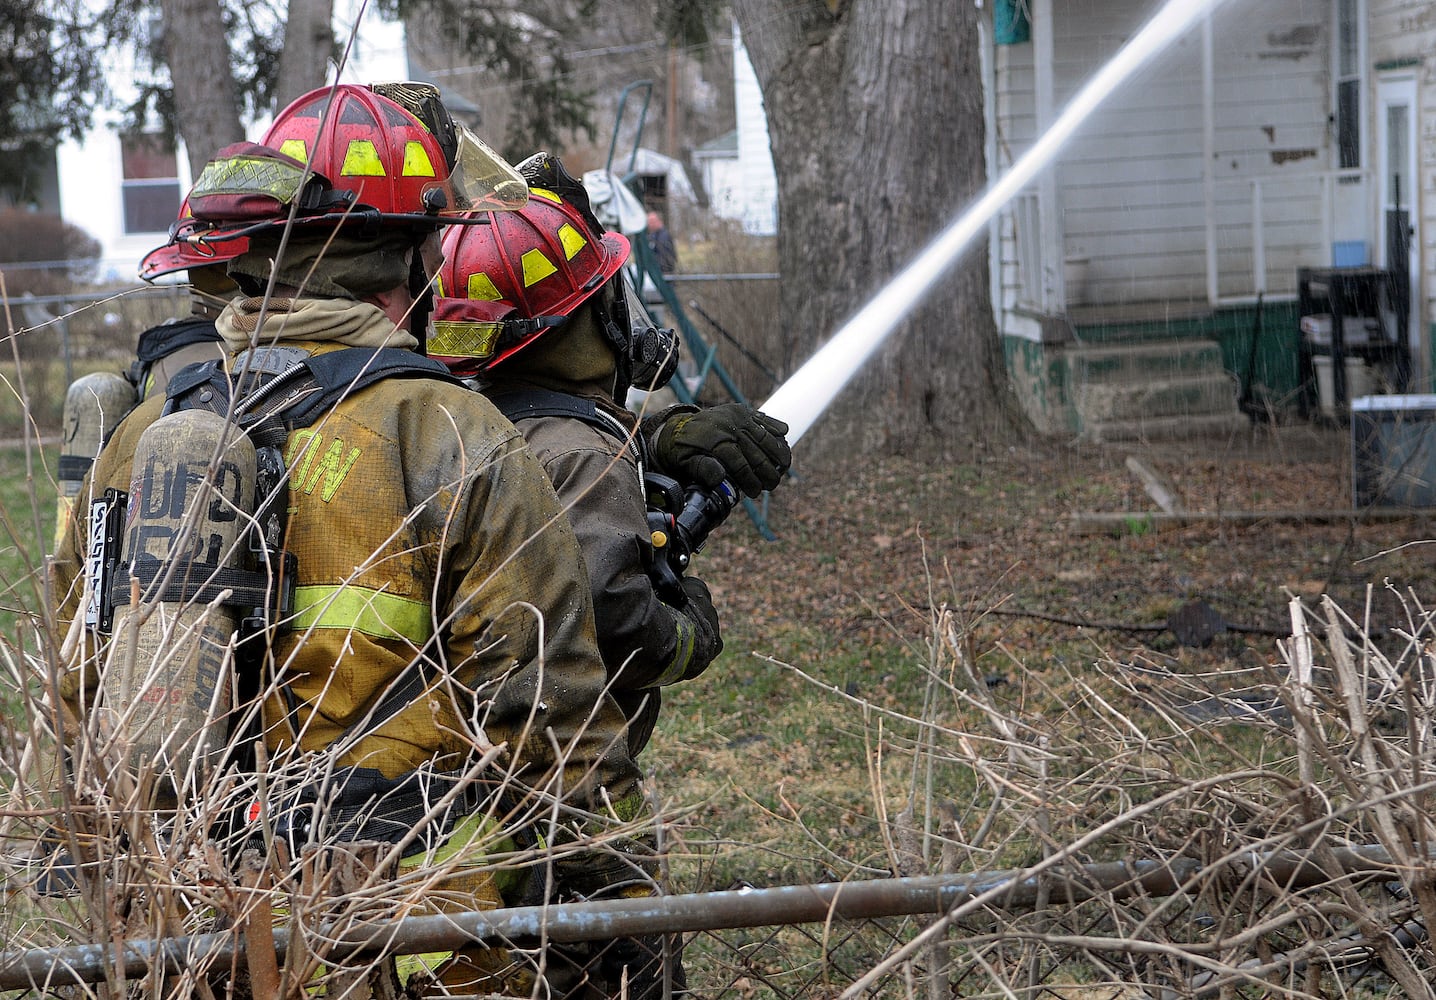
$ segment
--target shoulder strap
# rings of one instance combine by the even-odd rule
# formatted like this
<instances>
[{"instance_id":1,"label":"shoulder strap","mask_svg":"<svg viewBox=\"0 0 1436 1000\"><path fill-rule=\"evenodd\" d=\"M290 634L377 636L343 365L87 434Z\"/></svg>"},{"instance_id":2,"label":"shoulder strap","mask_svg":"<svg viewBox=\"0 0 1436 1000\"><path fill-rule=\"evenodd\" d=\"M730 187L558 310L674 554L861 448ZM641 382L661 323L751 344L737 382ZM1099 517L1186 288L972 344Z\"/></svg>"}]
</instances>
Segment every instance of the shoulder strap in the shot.
<instances>
[{"instance_id":1,"label":"shoulder strap","mask_svg":"<svg viewBox=\"0 0 1436 1000\"><path fill-rule=\"evenodd\" d=\"M166 415L179 409L186 409L201 406L222 414L227 412L231 389L231 384L221 362L216 359L188 365L178 371L171 379L166 388L166 400L163 411ZM205 394L199 390L203 385L222 398L214 400L212 396L200 399Z\"/></svg>"},{"instance_id":2,"label":"shoulder strap","mask_svg":"<svg viewBox=\"0 0 1436 1000\"><path fill-rule=\"evenodd\" d=\"M640 441L636 433L632 433L616 418L600 409L593 400L557 391L532 387L522 388L484 389L483 393L507 419L515 423L522 419L545 417L566 417L580 420L616 439L630 452L639 470L640 481L642 481L644 465Z\"/></svg>"},{"instance_id":3,"label":"shoulder strap","mask_svg":"<svg viewBox=\"0 0 1436 1000\"><path fill-rule=\"evenodd\" d=\"M483 393L506 418L513 422L523 419L543 417L566 417L580 420L610 434L614 433L613 426L600 418L598 408L592 400L570 394L539 388L506 388L502 389L485 389Z\"/></svg>"},{"instance_id":4,"label":"shoulder strap","mask_svg":"<svg viewBox=\"0 0 1436 1000\"><path fill-rule=\"evenodd\" d=\"M219 342L221 338L212 319L193 317L165 323L145 330L138 338L136 357L139 362L149 364L161 359L181 348L195 344Z\"/></svg>"},{"instance_id":5,"label":"shoulder strap","mask_svg":"<svg viewBox=\"0 0 1436 1000\"><path fill-rule=\"evenodd\" d=\"M399 377L435 379L461 385L441 362L401 348L349 348L313 356L304 362L314 383L321 390L313 396L280 408L286 426L290 429L308 426L334 406L339 400L382 380Z\"/></svg>"},{"instance_id":6,"label":"shoulder strap","mask_svg":"<svg viewBox=\"0 0 1436 1000\"><path fill-rule=\"evenodd\" d=\"M188 366L173 376L167 388L166 412L200 406L225 414L239 377L245 381L235 408L246 430L272 417L279 417L286 431L309 426L342 399L382 380L395 377L425 377L460 384L442 363L399 348L349 348L314 356L288 348L261 348L249 353L252 364L237 366L233 377L217 359Z\"/></svg>"}]
</instances>

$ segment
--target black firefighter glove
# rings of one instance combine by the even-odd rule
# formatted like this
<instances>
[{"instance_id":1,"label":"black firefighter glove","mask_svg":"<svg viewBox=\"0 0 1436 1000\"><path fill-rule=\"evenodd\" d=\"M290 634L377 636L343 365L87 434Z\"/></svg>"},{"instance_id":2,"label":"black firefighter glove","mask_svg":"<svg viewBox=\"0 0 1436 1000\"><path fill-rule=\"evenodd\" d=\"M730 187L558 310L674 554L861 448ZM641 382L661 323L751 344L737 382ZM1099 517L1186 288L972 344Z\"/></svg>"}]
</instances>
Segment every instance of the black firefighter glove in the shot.
<instances>
[{"instance_id":1,"label":"black firefighter glove","mask_svg":"<svg viewBox=\"0 0 1436 1000\"><path fill-rule=\"evenodd\" d=\"M692 412L679 412L665 420L652 438L651 456L656 470L684 483L713 488L726 478L741 492L751 497L776 487L791 464L791 450L785 438L789 425L744 404L732 402Z\"/></svg>"},{"instance_id":2,"label":"black firefighter glove","mask_svg":"<svg viewBox=\"0 0 1436 1000\"><path fill-rule=\"evenodd\" d=\"M681 585L687 600L678 612L694 626L694 640L691 656L681 676L681 680L690 680L698 676L721 654L723 647L719 618L708 587L702 580L694 577L684 577Z\"/></svg>"}]
</instances>

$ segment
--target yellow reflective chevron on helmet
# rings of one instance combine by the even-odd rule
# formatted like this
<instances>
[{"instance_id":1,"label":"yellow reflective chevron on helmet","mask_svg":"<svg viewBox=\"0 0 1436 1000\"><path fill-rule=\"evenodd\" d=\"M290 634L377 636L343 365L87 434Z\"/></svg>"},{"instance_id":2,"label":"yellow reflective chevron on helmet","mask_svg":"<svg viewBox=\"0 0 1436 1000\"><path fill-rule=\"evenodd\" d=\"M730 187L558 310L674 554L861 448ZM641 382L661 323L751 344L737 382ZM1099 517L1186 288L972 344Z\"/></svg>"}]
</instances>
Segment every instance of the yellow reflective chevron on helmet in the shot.
<instances>
[{"instance_id":1,"label":"yellow reflective chevron on helmet","mask_svg":"<svg viewBox=\"0 0 1436 1000\"><path fill-rule=\"evenodd\" d=\"M431 177L436 176L435 170L431 160L422 143L415 140L411 140L406 143L402 171L402 176L418 176Z\"/></svg>"},{"instance_id":2,"label":"yellow reflective chevron on helmet","mask_svg":"<svg viewBox=\"0 0 1436 1000\"><path fill-rule=\"evenodd\" d=\"M522 256L523 281L525 287L530 287L557 272L556 266L538 249L533 249L525 252Z\"/></svg>"},{"instance_id":3,"label":"yellow reflective chevron on helmet","mask_svg":"<svg viewBox=\"0 0 1436 1000\"><path fill-rule=\"evenodd\" d=\"M287 139L280 145L280 152L302 162L307 162L308 158L306 143L300 139Z\"/></svg>"},{"instance_id":4,"label":"yellow reflective chevron on helmet","mask_svg":"<svg viewBox=\"0 0 1436 1000\"><path fill-rule=\"evenodd\" d=\"M588 245L587 239L571 224L565 223L559 227L558 236L565 253L566 259L571 260L583 249Z\"/></svg>"},{"instance_id":5,"label":"yellow reflective chevron on helmet","mask_svg":"<svg viewBox=\"0 0 1436 1000\"><path fill-rule=\"evenodd\" d=\"M372 141L363 139L354 139L349 142L340 172L340 176L385 176L385 171L378 153Z\"/></svg>"},{"instance_id":6,"label":"yellow reflective chevron on helmet","mask_svg":"<svg viewBox=\"0 0 1436 1000\"><path fill-rule=\"evenodd\" d=\"M467 282L467 297L472 300L485 301L500 301L502 296L488 275L482 272L478 272L470 275Z\"/></svg>"},{"instance_id":7,"label":"yellow reflective chevron on helmet","mask_svg":"<svg viewBox=\"0 0 1436 1000\"><path fill-rule=\"evenodd\" d=\"M530 197L538 197L552 202L556 204L562 204L562 199L555 192L545 189L531 187L529 191Z\"/></svg>"}]
</instances>

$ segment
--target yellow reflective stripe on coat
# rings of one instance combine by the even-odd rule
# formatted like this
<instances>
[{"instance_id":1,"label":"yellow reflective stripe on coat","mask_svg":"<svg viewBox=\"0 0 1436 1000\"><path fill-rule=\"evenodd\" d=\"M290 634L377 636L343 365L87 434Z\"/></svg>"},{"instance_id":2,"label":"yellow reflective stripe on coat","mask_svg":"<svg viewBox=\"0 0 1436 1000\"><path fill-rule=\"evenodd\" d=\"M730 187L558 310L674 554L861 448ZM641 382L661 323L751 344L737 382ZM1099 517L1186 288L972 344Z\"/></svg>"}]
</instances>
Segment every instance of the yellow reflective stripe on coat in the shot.
<instances>
[{"instance_id":1,"label":"yellow reflective stripe on coat","mask_svg":"<svg viewBox=\"0 0 1436 1000\"><path fill-rule=\"evenodd\" d=\"M673 655L663 672L653 683L654 688L665 686L681 681L690 666L694 655L696 643L696 627L689 621L681 616L676 615L676 647Z\"/></svg>"},{"instance_id":2,"label":"yellow reflective stripe on coat","mask_svg":"<svg viewBox=\"0 0 1436 1000\"><path fill-rule=\"evenodd\" d=\"M417 644L425 643L433 634L433 618L430 605L426 602L400 597L377 590L349 584L337 586L300 586L295 588L295 611L294 626L296 630L314 628L352 630L383 639L405 639Z\"/></svg>"}]
</instances>

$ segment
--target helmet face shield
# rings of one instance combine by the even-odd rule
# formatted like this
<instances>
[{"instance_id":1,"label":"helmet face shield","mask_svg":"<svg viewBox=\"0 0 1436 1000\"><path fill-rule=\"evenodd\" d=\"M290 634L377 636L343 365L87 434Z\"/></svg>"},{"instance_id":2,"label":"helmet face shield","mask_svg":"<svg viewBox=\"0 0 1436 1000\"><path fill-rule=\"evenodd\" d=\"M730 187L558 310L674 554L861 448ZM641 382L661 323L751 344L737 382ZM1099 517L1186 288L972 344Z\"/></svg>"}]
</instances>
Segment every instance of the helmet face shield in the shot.
<instances>
[{"instance_id":1,"label":"helmet face shield","mask_svg":"<svg viewBox=\"0 0 1436 1000\"><path fill-rule=\"evenodd\" d=\"M454 169L448 180L456 204L444 209L444 213L479 211L511 211L522 209L528 201L529 188L519 172L465 126L455 124L457 144Z\"/></svg>"}]
</instances>

